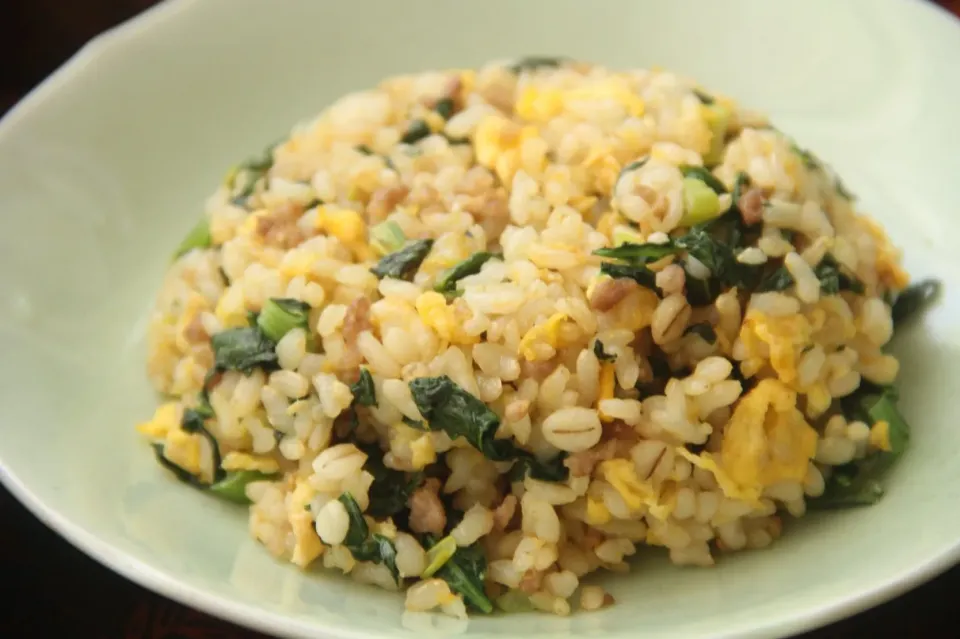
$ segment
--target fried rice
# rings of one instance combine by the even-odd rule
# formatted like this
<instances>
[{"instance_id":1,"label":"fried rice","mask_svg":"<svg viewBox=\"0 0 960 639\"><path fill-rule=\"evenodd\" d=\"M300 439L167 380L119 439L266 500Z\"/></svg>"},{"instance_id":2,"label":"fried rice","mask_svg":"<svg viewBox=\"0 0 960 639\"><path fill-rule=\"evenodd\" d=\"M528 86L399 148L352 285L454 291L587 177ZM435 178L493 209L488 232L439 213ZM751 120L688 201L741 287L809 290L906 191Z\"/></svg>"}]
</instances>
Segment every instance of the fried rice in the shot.
<instances>
[{"instance_id":1,"label":"fried rice","mask_svg":"<svg viewBox=\"0 0 960 639\"><path fill-rule=\"evenodd\" d=\"M390 590L406 589L406 609L454 614L535 609L563 615L612 604L612 596L581 581L596 570L626 571L639 546L661 547L675 565L711 566L723 553L767 547L781 535L784 518L802 517L807 509L874 503L883 493L877 474L905 449L908 434L892 388L899 362L885 350L898 321L915 309L927 283L910 287L897 250L828 167L759 115L668 70L617 71L564 59L532 58L469 70L447 70L390 78L373 89L345 96L262 155L232 169L206 203L204 219L184 240L163 282L149 326L148 376L169 399L138 429L152 443L158 462L186 484L249 507L249 531L271 553L302 568L318 564Z\"/></svg>"}]
</instances>

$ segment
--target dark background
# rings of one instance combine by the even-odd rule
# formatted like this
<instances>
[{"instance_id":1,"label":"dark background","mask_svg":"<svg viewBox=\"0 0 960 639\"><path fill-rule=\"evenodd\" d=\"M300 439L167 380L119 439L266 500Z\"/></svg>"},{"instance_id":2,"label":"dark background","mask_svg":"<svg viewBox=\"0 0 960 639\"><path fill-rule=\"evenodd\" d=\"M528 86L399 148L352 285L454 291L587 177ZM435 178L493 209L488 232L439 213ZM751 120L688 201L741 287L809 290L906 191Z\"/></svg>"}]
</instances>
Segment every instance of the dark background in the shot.
<instances>
[{"instance_id":1,"label":"dark background","mask_svg":"<svg viewBox=\"0 0 960 639\"><path fill-rule=\"evenodd\" d=\"M94 637L105 639L258 639L264 636L229 625L164 599L131 584L75 550L28 513L10 494L0 487L0 592L7 601L0 615L0 637L14 639L46 635L65 638ZM152 0L0 0L0 115L63 62L91 37L156 3ZM804 635L802 639L834 639L842 637L890 637L942 639L960 636L960 631L952 628L960 587L960 568L955 568L943 576L887 604L821 630ZM960 0L949 0L938 2L960 16ZM642 620L638 618L638 629L642 634Z\"/></svg>"}]
</instances>

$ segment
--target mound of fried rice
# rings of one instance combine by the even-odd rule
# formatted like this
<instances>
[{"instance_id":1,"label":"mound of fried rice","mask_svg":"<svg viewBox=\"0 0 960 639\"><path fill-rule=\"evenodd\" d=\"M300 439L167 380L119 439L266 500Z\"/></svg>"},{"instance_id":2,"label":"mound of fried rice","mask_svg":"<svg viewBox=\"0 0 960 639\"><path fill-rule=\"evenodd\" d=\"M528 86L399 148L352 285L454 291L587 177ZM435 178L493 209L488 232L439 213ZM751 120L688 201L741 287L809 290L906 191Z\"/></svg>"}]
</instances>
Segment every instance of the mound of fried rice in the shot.
<instances>
[{"instance_id":1,"label":"mound of fried rice","mask_svg":"<svg viewBox=\"0 0 960 639\"><path fill-rule=\"evenodd\" d=\"M852 418L840 400L895 381L899 362L883 350L893 333L891 299L908 284L896 251L877 224L855 210L853 198L827 166L756 114L667 70L618 71L563 59L533 58L470 70L447 70L390 78L373 89L345 96L256 159L232 169L206 205L203 221L185 241L163 282L149 326L149 377L169 399L139 430L153 443L158 461L190 485L249 506L249 531L271 553L302 568L317 564L406 595L407 610L439 609L451 615L529 608L560 614L606 607L613 597L581 580L596 570L626 571L639 545L659 547L678 565L712 566L721 553L767 547L781 534L783 516L800 517L823 493L833 471L890 450L890 423Z\"/></svg>"}]
</instances>

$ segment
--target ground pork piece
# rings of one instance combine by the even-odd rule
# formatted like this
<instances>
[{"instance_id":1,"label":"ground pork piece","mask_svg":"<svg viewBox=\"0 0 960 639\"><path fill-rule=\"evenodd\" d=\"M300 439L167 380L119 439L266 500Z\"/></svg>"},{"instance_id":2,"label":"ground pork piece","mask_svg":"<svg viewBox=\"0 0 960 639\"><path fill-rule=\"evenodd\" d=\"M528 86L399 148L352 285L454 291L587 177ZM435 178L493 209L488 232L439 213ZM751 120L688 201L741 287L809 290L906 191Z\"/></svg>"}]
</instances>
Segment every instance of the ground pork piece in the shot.
<instances>
[{"instance_id":1,"label":"ground pork piece","mask_svg":"<svg viewBox=\"0 0 960 639\"><path fill-rule=\"evenodd\" d=\"M446 524L446 516L443 504L437 494L440 486L438 480L430 478L409 497L410 514L409 521L411 530L418 533L429 533L442 537Z\"/></svg>"}]
</instances>

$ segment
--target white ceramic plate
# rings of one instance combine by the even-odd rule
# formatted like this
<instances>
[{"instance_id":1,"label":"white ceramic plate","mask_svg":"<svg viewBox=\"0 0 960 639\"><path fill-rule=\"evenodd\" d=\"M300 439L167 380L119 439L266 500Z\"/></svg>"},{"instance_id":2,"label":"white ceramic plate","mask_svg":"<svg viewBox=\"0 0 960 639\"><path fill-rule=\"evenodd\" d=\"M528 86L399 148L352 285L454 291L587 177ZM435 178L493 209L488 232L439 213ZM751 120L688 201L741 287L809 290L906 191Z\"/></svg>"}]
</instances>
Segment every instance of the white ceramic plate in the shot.
<instances>
[{"instance_id":1,"label":"white ceramic plate","mask_svg":"<svg viewBox=\"0 0 960 639\"><path fill-rule=\"evenodd\" d=\"M960 555L960 430L955 427L960 401L954 387L960 363L960 251L959 185L960 26L932 4L908 0L667 2L546 0L462 2L180 0L166 3L91 44L0 122L0 350L0 400L2 480L36 515L81 549L118 572L160 593L238 623L285 636L382 637L465 634L472 637L621 636L691 637L780 636L818 625L878 603L951 566ZM402 597L276 563L247 536L245 514L177 484L158 468L131 426L151 413L155 401L144 375L143 321L172 248L199 213L203 199L230 164L267 144L344 92L370 85L387 74L434 67L462 66L528 53L555 53L621 66L663 66L681 71L772 114L776 123L831 162L905 250L907 268L916 276L936 274L946 281L943 303L897 342L903 361L902 407L914 427L913 447L888 479L889 493L877 507L806 518L770 550L725 559L713 570L672 568L659 558L644 558L631 575L604 578L620 603L607 611L558 619L539 615L479 618L466 622L434 617L401 620Z\"/></svg>"}]
</instances>

